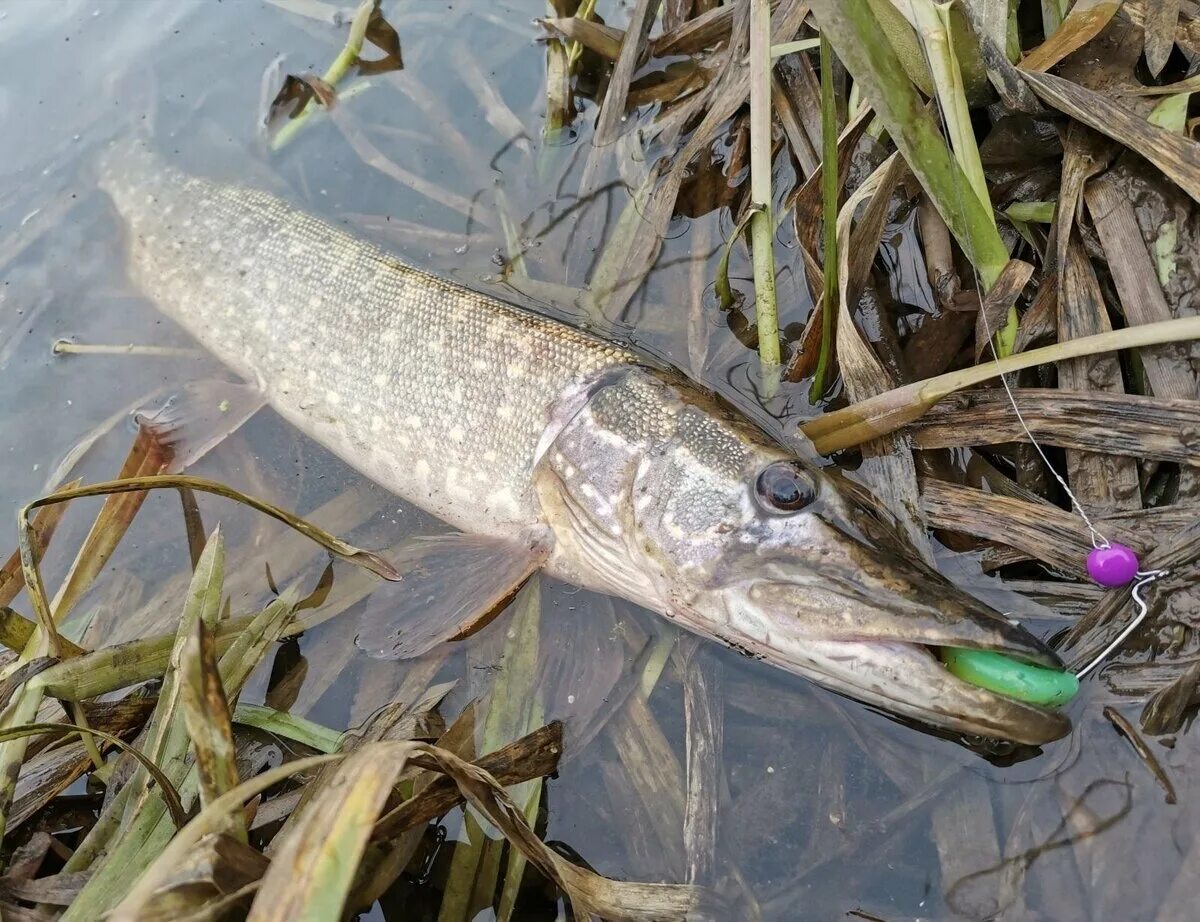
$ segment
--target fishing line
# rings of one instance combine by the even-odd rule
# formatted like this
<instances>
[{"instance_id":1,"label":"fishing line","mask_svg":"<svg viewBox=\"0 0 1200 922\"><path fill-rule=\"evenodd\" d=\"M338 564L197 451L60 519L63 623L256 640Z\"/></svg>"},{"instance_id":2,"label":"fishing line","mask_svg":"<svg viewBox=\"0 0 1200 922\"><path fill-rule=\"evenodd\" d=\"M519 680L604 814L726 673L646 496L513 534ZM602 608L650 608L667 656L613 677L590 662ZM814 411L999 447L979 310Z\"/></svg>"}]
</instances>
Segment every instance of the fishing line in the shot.
<instances>
[{"instance_id":1,"label":"fishing line","mask_svg":"<svg viewBox=\"0 0 1200 922\"><path fill-rule=\"evenodd\" d=\"M1129 586L1136 613L1126 626L1091 660L1074 674L1077 680L1082 679L1115 652L1148 616L1149 608L1141 592L1153 582L1168 575L1169 571L1162 569L1143 571L1135 551L1126 545L1109 541L1096 526L1081 503L1034 436L1021 411L1005 373L1001 370L999 377L1010 405L1026 437L1071 502L1072 509L1078 514L1088 529L1093 547L1086 560L1086 569L1093 581L1106 588ZM963 168L956 157L948 131L948 120L938 92L938 80L915 9L914 0L908 0L911 24L919 36L922 56L933 82L932 98L938 114L952 167L951 178L960 217L966 217L959 173ZM1000 359L985 307L986 292L974 262L968 259L979 299L979 313L993 359L998 363ZM957 68L949 17L938 16L945 33L948 53ZM951 1L937 7L949 9ZM960 71L958 81L965 94ZM982 203L990 208L990 201Z\"/></svg>"}]
</instances>

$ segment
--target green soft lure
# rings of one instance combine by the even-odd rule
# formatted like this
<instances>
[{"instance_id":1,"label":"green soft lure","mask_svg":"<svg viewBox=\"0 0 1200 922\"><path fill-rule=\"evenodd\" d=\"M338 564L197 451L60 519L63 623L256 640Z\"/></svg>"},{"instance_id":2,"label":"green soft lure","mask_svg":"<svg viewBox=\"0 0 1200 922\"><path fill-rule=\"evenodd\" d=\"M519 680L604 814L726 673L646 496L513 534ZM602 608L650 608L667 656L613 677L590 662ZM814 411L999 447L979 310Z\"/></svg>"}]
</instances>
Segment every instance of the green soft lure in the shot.
<instances>
[{"instance_id":1,"label":"green soft lure","mask_svg":"<svg viewBox=\"0 0 1200 922\"><path fill-rule=\"evenodd\" d=\"M950 672L958 678L970 684L1004 696L1032 704L1048 707L1058 707L1070 701L1079 690L1079 680L1071 673L1022 662L996 652L953 648L940 648L941 657Z\"/></svg>"}]
</instances>

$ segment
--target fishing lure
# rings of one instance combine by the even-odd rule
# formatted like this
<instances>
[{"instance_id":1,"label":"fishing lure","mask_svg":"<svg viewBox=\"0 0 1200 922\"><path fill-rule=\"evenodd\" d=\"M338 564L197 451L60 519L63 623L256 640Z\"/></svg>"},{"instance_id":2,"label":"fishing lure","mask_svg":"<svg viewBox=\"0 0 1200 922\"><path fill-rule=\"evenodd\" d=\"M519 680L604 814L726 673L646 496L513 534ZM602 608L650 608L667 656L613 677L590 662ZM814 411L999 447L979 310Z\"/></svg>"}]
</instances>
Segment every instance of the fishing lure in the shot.
<instances>
[{"instance_id":1,"label":"fishing lure","mask_svg":"<svg viewBox=\"0 0 1200 922\"><path fill-rule=\"evenodd\" d=\"M1140 593L1152 581L1166 575L1162 570L1142 571L1136 553L1126 545L1106 541L1083 515L1097 542L1087 557L1087 572L1094 582L1106 588L1119 588L1133 584L1131 594L1138 613L1103 651L1076 673L1055 670L1019 661L999 653L948 647L942 651L942 660L952 674L970 684L1029 703L1050 707L1060 706L1070 701L1078 691L1080 680L1101 663L1132 633L1147 615L1148 608Z\"/></svg>"},{"instance_id":2,"label":"fishing lure","mask_svg":"<svg viewBox=\"0 0 1200 922\"><path fill-rule=\"evenodd\" d=\"M1070 701L1079 690L1079 679L1072 673L1022 662L997 652L957 648L943 648L942 660L951 673L967 683L1010 698L1046 707L1058 707Z\"/></svg>"}]
</instances>

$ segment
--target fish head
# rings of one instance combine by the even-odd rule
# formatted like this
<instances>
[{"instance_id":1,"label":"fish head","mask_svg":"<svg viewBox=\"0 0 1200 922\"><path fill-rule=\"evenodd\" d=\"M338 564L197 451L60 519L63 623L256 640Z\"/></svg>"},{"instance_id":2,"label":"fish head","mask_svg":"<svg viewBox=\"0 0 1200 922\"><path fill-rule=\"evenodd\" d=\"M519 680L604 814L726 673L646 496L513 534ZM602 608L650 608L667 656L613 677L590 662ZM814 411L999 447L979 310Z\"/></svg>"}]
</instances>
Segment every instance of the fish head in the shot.
<instances>
[{"instance_id":1,"label":"fish head","mask_svg":"<svg viewBox=\"0 0 1200 922\"><path fill-rule=\"evenodd\" d=\"M983 604L907 554L891 525L856 497L856 488L842 477L801 460L712 397L687 384L637 368L596 384L576 405L542 453L534 483L557 540L558 569L584 584L634 600L699 634L889 712L947 730L1031 744L1046 743L1070 731L1065 715L972 686L950 673L936 653L939 646L991 650L1031 663L1061 668L1056 655L1026 630Z\"/></svg>"}]
</instances>

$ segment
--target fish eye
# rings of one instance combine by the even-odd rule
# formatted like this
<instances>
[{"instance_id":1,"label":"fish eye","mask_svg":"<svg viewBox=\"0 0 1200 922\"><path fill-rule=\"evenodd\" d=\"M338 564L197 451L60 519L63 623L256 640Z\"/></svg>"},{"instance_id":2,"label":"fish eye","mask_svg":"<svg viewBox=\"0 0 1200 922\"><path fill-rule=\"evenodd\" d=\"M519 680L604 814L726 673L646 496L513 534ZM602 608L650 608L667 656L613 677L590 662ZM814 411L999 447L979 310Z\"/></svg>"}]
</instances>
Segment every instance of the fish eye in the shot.
<instances>
[{"instance_id":1,"label":"fish eye","mask_svg":"<svg viewBox=\"0 0 1200 922\"><path fill-rule=\"evenodd\" d=\"M794 462L780 461L768 465L758 475L755 487L757 498L760 504L766 511L774 513L788 513L797 511L809 505L816 498L816 490L814 485L806 474Z\"/></svg>"}]
</instances>

